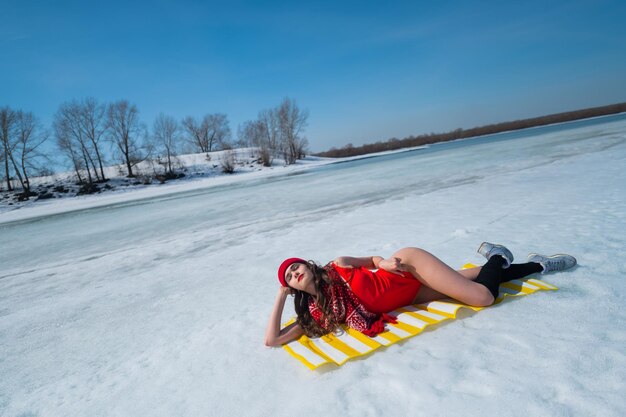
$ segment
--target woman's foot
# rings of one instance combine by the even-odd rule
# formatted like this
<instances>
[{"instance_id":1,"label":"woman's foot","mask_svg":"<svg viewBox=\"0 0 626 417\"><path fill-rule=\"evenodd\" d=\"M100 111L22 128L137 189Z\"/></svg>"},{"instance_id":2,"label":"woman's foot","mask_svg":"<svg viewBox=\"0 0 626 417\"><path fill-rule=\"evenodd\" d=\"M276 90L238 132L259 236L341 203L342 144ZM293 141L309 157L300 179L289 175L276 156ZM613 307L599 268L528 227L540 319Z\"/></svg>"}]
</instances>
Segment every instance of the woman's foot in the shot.
<instances>
[{"instance_id":1,"label":"woman's foot","mask_svg":"<svg viewBox=\"0 0 626 417\"><path fill-rule=\"evenodd\" d=\"M497 255L502 256L505 261L503 268L504 269L508 268L514 260L514 256L507 248L502 245L489 243L490 242L483 242L478 249L478 253L482 255L489 260L492 256Z\"/></svg>"},{"instance_id":2,"label":"woman's foot","mask_svg":"<svg viewBox=\"0 0 626 417\"><path fill-rule=\"evenodd\" d=\"M542 274L557 271L561 271L569 269L573 267L577 264L577 260L573 256L565 254L558 254L550 256L546 256L534 253L528 254L528 262L532 262L539 263L543 268Z\"/></svg>"}]
</instances>

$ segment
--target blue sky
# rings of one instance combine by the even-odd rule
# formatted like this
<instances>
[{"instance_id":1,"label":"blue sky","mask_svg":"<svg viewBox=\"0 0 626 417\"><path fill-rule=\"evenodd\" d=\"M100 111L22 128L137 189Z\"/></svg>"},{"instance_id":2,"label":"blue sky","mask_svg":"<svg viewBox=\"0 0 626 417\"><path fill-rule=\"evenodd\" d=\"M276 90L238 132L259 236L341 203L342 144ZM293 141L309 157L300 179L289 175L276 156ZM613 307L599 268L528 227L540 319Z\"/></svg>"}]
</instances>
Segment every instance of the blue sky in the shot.
<instances>
[{"instance_id":1,"label":"blue sky","mask_svg":"<svg viewBox=\"0 0 626 417\"><path fill-rule=\"evenodd\" d=\"M150 125L159 111L180 118L218 112L227 114L234 133L241 122L255 118L259 110L277 105L287 95L311 112L306 135L313 151L416 134L442 131L626 101L626 2L622 1L433 1L340 1L326 2L266 1L108 1L104 2L0 0L0 104L32 111L48 124L61 102L92 96L104 102L125 98L138 105L143 121Z\"/></svg>"}]
</instances>

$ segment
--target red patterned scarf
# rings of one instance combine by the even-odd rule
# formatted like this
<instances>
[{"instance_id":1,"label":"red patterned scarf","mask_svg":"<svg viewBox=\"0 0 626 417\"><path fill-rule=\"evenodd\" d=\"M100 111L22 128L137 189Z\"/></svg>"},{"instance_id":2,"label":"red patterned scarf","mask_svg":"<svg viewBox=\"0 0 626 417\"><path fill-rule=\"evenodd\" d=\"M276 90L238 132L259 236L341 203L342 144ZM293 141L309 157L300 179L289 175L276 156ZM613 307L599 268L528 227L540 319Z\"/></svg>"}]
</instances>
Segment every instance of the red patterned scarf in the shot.
<instances>
[{"instance_id":1,"label":"red patterned scarf","mask_svg":"<svg viewBox=\"0 0 626 417\"><path fill-rule=\"evenodd\" d=\"M330 304L331 311L338 323L344 323L348 326L360 332L372 337L384 331L384 322L396 323L395 318L386 314L379 315L371 312L366 309L348 286L334 268L328 264L324 269L332 281L332 284L322 284L320 289ZM325 316L323 312L311 296L308 307L312 317L323 329L331 330L331 322L330 318Z\"/></svg>"}]
</instances>

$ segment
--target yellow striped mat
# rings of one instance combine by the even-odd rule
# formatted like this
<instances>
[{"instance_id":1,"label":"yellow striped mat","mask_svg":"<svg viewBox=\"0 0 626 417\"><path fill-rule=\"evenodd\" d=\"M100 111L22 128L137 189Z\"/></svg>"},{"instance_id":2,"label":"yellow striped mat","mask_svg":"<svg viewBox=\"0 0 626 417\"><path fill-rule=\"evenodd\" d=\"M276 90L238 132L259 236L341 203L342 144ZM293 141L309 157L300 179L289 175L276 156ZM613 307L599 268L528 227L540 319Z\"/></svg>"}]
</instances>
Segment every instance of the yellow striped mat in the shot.
<instances>
[{"instance_id":1,"label":"yellow striped mat","mask_svg":"<svg viewBox=\"0 0 626 417\"><path fill-rule=\"evenodd\" d=\"M417 335L430 325L439 323L446 320L456 318L458 309L466 308L476 311L481 310L485 307L474 307L459 303L454 300L445 300L403 307L390 313L398 318L398 324L386 323L386 331L374 337L369 337L353 329L344 326L344 331L312 339L303 335L299 339L283 345L284 349L295 358L312 370L328 363L340 365L351 359L368 354L382 346L388 346L400 341ZM505 296L524 296L540 290L558 290L555 286L534 278L514 280L501 284L500 293L494 304L501 302ZM465 264L464 268L475 267L471 264ZM293 319L284 325L290 324Z\"/></svg>"}]
</instances>

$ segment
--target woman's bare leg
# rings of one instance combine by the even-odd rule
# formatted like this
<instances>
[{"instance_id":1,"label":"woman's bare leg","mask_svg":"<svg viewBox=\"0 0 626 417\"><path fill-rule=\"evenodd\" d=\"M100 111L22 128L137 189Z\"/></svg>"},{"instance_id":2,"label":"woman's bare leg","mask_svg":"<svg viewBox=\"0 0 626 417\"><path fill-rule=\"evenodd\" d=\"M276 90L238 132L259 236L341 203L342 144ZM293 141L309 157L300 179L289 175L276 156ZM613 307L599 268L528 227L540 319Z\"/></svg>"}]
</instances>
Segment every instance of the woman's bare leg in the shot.
<instances>
[{"instance_id":1,"label":"woman's bare leg","mask_svg":"<svg viewBox=\"0 0 626 417\"><path fill-rule=\"evenodd\" d=\"M460 274L465 278L474 281L478 276L482 268L482 267L478 266L480 267L476 267L458 270L456 271Z\"/></svg>"},{"instance_id":2,"label":"woman's bare leg","mask_svg":"<svg viewBox=\"0 0 626 417\"><path fill-rule=\"evenodd\" d=\"M437 293L430 292L424 289L420 289L420 293L424 290L424 297L442 295L450 297L472 306L488 306L494 302L494 297L484 285L473 282L481 269L473 268L464 272L456 271L428 252L418 248L408 248L402 249L391 255L400 259L410 273L426 286Z\"/></svg>"},{"instance_id":3,"label":"woman's bare leg","mask_svg":"<svg viewBox=\"0 0 626 417\"><path fill-rule=\"evenodd\" d=\"M448 298L450 297L429 287L425 285L423 285L418 292L418 293L412 303L413 304L425 303L442 299ZM466 268L456 271L465 278L474 281L477 277L482 267Z\"/></svg>"},{"instance_id":4,"label":"woman's bare leg","mask_svg":"<svg viewBox=\"0 0 626 417\"><path fill-rule=\"evenodd\" d=\"M411 304L416 304L427 303L433 301L450 298L444 294L437 291L425 285L422 285L419 290L417 294Z\"/></svg>"}]
</instances>

